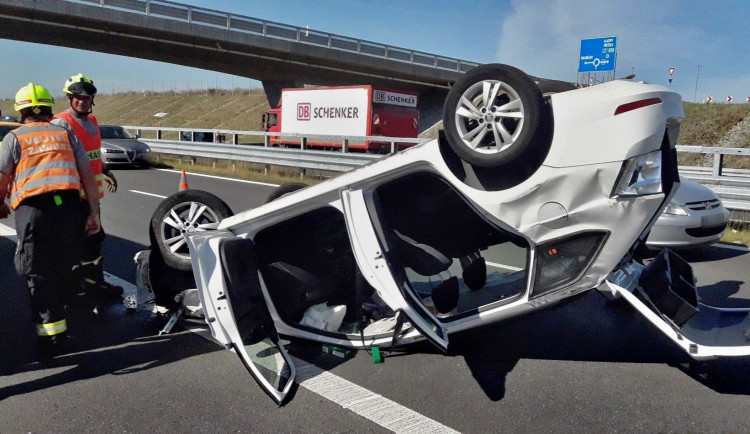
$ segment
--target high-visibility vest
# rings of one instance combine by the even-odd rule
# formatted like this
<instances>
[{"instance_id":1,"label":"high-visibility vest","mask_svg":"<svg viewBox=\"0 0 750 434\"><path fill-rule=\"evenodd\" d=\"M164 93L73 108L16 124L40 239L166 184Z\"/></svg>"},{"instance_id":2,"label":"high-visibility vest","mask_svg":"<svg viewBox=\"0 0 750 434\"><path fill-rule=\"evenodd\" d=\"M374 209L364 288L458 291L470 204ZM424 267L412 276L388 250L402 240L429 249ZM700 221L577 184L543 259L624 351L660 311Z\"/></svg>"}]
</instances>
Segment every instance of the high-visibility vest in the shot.
<instances>
[{"instance_id":1,"label":"high-visibility vest","mask_svg":"<svg viewBox=\"0 0 750 434\"><path fill-rule=\"evenodd\" d=\"M97 184L100 198L104 198L103 171L103 163L101 157L101 136L99 132L99 128L97 119L92 113L87 116L93 123L96 128L97 133L94 135L90 134L77 118L74 117L68 110L54 116L63 119L72 127L74 132L82 144L88 155ZM82 189L82 196L85 197L85 193Z\"/></svg>"},{"instance_id":2,"label":"high-visibility vest","mask_svg":"<svg viewBox=\"0 0 750 434\"><path fill-rule=\"evenodd\" d=\"M60 127L44 122L37 122L25 124L14 131L21 151L19 161L16 167L11 192L11 207L15 209L27 198L40 194L62 190L80 190L82 186L72 146L67 131Z\"/></svg>"}]
</instances>

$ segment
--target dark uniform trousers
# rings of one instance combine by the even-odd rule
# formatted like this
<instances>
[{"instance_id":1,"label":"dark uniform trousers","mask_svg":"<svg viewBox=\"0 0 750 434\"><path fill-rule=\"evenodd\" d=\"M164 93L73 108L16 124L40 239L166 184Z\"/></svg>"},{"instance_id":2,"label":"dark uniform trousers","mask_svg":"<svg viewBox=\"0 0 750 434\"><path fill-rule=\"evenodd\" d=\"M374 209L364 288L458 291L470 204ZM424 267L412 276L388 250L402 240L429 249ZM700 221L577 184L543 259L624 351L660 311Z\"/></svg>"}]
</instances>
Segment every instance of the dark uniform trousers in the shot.
<instances>
[{"instance_id":1,"label":"dark uniform trousers","mask_svg":"<svg viewBox=\"0 0 750 434\"><path fill-rule=\"evenodd\" d=\"M42 337L60 334L66 330L64 309L71 295L78 287L78 278L72 269L73 265L79 262L85 234L85 223L87 216L80 204L80 196L78 190L66 190L42 194L24 199L15 211L15 220L18 242L15 259L16 270L22 277L30 292L32 319L37 328L37 336ZM62 322L65 327L49 327Z\"/></svg>"}]
</instances>

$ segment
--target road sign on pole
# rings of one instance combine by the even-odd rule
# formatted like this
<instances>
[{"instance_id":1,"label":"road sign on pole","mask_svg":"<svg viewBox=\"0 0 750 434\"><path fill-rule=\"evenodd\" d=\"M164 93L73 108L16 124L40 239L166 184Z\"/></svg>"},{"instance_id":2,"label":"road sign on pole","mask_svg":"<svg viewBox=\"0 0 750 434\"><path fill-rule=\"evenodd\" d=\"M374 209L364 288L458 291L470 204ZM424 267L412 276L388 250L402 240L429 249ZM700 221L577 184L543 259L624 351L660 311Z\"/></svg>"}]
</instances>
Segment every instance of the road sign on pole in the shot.
<instances>
[{"instance_id":1,"label":"road sign on pole","mask_svg":"<svg viewBox=\"0 0 750 434\"><path fill-rule=\"evenodd\" d=\"M610 37L591 39L585 39L581 40L581 47L579 61L579 67L578 72L586 72L615 71L616 56L617 36Z\"/></svg>"}]
</instances>

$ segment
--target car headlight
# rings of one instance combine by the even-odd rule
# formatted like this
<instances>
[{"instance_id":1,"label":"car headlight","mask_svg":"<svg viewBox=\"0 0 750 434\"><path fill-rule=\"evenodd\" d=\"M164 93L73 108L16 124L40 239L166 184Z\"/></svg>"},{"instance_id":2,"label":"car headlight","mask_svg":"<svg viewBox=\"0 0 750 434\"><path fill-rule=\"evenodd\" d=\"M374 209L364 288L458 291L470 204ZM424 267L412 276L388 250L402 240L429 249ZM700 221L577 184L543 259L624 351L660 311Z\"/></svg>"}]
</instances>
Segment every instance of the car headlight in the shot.
<instances>
[{"instance_id":1,"label":"car headlight","mask_svg":"<svg viewBox=\"0 0 750 434\"><path fill-rule=\"evenodd\" d=\"M664 210L663 213L664 214L679 216L687 216L689 215L685 208L675 203L671 202L670 202Z\"/></svg>"},{"instance_id":2,"label":"car headlight","mask_svg":"<svg viewBox=\"0 0 750 434\"><path fill-rule=\"evenodd\" d=\"M613 195L636 196L662 193L662 188L661 170L662 164L662 154L660 150L633 157L625 161Z\"/></svg>"}]
</instances>

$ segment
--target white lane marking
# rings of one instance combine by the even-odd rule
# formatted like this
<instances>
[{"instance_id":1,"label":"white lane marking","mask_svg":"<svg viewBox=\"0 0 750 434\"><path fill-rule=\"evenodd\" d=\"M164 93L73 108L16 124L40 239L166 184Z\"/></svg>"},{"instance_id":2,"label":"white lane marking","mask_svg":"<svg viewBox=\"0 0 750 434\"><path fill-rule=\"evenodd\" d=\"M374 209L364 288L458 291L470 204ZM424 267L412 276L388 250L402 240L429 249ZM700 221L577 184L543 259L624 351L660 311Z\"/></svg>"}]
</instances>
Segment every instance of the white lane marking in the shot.
<instances>
[{"instance_id":1,"label":"white lane marking","mask_svg":"<svg viewBox=\"0 0 750 434\"><path fill-rule=\"evenodd\" d=\"M192 176L196 176L223 180L239 182L259 185L276 187L279 184L267 183L263 182L246 180L230 178L213 175L209 175L197 173L189 172L186 171L186 173ZM156 169L156 170L169 172L172 173L180 173L181 175L182 170L164 169Z\"/></svg>"},{"instance_id":2,"label":"white lane marking","mask_svg":"<svg viewBox=\"0 0 750 434\"><path fill-rule=\"evenodd\" d=\"M134 193L146 195L160 198L165 199L167 196L160 195L152 193L145 192L136 190L129 190L129 191Z\"/></svg>"},{"instance_id":3,"label":"white lane marking","mask_svg":"<svg viewBox=\"0 0 750 434\"><path fill-rule=\"evenodd\" d=\"M297 383L309 390L379 425L396 433L456 433L459 432L436 421L382 396L302 360L292 357L297 371Z\"/></svg>"},{"instance_id":4,"label":"white lane marking","mask_svg":"<svg viewBox=\"0 0 750 434\"><path fill-rule=\"evenodd\" d=\"M5 225L0 223L0 236L6 237L14 243L17 243L18 239L17 238L16 230Z\"/></svg>"},{"instance_id":5,"label":"white lane marking","mask_svg":"<svg viewBox=\"0 0 750 434\"><path fill-rule=\"evenodd\" d=\"M297 358L293 358L294 363L297 370L297 383L301 386L379 425L396 433L455 433L459 432L436 421L371 391ZM135 285L109 273L105 272L105 278L108 282L123 287L123 297L135 293L137 289ZM190 331L208 340L216 342L206 328L185 327ZM14 229L0 223L0 235L15 240L17 235Z\"/></svg>"},{"instance_id":6,"label":"white lane marking","mask_svg":"<svg viewBox=\"0 0 750 434\"><path fill-rule=\"evenodd\" d=\"M104 276L106 281L115 285L123 287L123 297L132 294L136 293L136 286L127 281L109 273L105 271ZM0 235L7 238L17 244L17 234L15 229L1 223L0 224Z\"/></svg>"},{"instance_id":7,"label":"white lane marking","mask_svg":"<svg viewBox=\"0 0 750 434\"><path fill-rule=\"evenodd\" d=\"M486 261L486 264L497 268L505 269L513 271L520 271L524 269L522 268L515 267L508 265L500 264Z\"/></svg>"}]
</instances>

